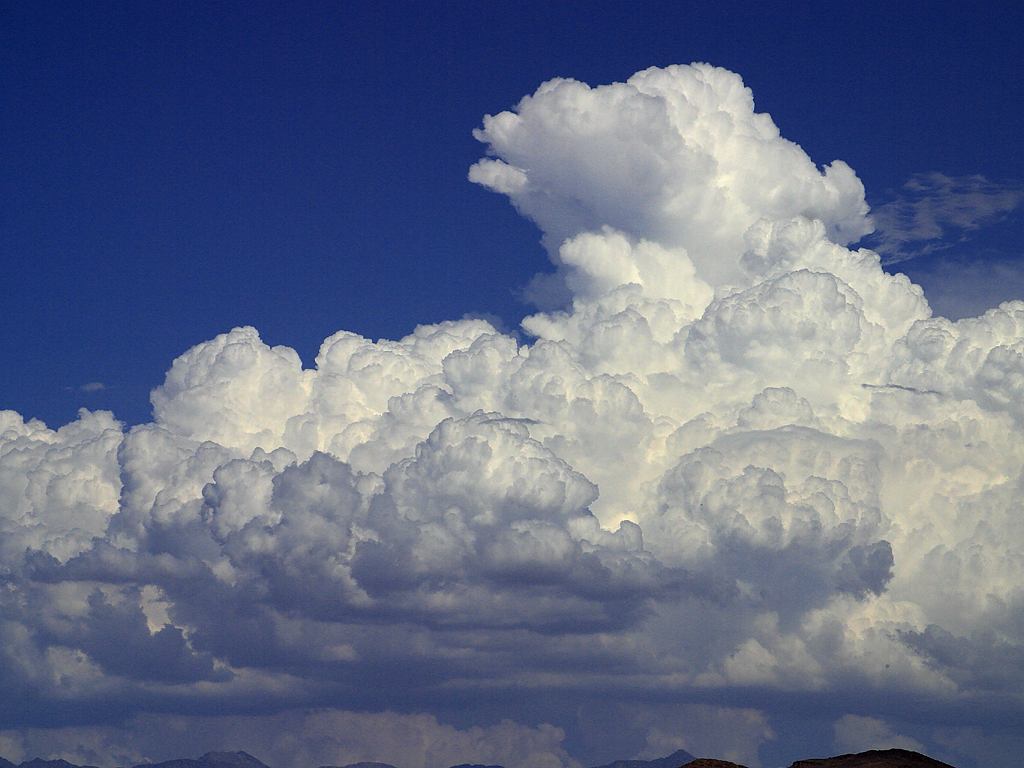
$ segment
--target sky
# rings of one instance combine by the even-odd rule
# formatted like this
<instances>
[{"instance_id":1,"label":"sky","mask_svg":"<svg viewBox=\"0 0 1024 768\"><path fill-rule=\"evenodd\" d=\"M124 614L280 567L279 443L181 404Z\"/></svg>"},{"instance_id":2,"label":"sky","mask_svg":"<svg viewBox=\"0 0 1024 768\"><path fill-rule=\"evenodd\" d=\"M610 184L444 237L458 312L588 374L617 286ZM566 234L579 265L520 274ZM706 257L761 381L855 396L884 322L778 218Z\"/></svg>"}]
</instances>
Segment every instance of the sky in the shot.
<instances>
[{"instance_id":1,"label":"sky","mask_svg":"<svg viewBox=\"0 0 1024 768\"><path fill-rule=\"evenodd\" d=\"M659 757L679 748L768 768L800 758L890 745L918 749L964 768L1017 765L1024 717L1024 533L1021 528L1023 473L1024 292L1021 50L1016 4L874 3L525 3L141 4L0 4L0 301L7 315L0 347L0 685L0 755L17 760L45 753L110 766L218 749L246 749L278 768L383 760L408 768L488 761L512 768L577 768L628 756Z\"/></svg>"},{"instance_id":2,"label":"sky","mask_svg":"<svg viewBox=\"0 0 1024 768\"><path fill-rule=\"evenodd\" d=\"M873 206L893 202L916 175L936 173L959 179L976 175L1016 191L1024 173L1015 145L1022 129L1018 6L993 2L981 11L960 4L868 3L713 4L649 3L362 3L326 4L197 3L3 4L0 125L3 141L0 253L6 266L0 302L17 320L1 338L3 404L55 426L73 419L79 407L111 409L129 424L150 419L149 391L162 381L170 360L186 348L238 325L254 324L271 343L288 344L310 365L322 338L343 327L373 338L398 338L419 324L477 313L497 316L511 329L529 309L519 298L531 276L548 268L535 227L465 178L481 147L470 134L485 114L505 110L552 76L573 77L592 84L613 82L649 66L706 61L742 74L759 106L819 164L841 157L859 173ZM941 296L948 314L971 314L1018 295L1020 216L1002 215L960 244L958 229L942 237L943 251L899 267ZM977 260L999 263L1003 272L994 282Z\"/></svg>"}]
</instances>

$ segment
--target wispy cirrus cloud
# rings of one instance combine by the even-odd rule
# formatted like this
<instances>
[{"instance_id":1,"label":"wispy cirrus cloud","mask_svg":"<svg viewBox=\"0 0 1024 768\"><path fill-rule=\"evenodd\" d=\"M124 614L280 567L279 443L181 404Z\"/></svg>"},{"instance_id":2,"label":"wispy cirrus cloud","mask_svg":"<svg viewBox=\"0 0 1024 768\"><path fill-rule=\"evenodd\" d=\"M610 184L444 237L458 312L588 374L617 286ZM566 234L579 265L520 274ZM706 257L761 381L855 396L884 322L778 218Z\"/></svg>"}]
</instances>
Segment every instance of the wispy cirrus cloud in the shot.
<instances>
[{"instance_id":1,"label":"wispy cirrus cloud","mask_svg":"<svg viewBox=\"0 0 1024 768\"><path fill-rule=\"evenodd\" d=\"M1000 221L1019 208L1024 198L1024 185L1015 181L993 181L982 175L952 176L934 171L914 175L905 183L894 198L874 208L871 214L877 230L867 241L882 255L884 264L893 264L947 249L966 240L971 232Z\"/></svg>"}]
</instances>

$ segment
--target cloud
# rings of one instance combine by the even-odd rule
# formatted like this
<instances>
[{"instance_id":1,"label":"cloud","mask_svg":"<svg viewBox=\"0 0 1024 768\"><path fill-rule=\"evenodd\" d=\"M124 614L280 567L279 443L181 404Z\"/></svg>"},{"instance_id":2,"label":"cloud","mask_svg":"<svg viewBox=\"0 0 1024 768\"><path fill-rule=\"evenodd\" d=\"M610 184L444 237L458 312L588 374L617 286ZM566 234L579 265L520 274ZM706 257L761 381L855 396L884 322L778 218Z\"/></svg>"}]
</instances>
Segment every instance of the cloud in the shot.
<instances>
[{"instance_id":1,"label":"cloud","mask_svg":"<svg viewBox=\"0 0 1024 768\"><path fill-rule=\"evenodd\" d=\"M507 721L458 729L427 714L404 714L388 711L373 713L313 710L276 715L253 716L173 717L136 716L121 726L27 729L16 732L0 732L0 745L9 757L20 761L28 756L59 757L87 764L155 762L212 751L234 751L245 745L245 749L270 765L344 765L364 761L385 762L407 768L456 765L461 761L503 765L509 768L580 768L562 748L563 732L549 725L530 727Z\"/></svg>"},{"instance_id":2,"label":"cloud","mask_svg":"<svg viewBox=\"0 0 1024 768\"><path fill-rule=\"evenodd\" d=\"M893 736L879 726L896 706L907 719L986 731L1024 712L1021 688L998 665L1024 650L1024 543L1019 524L1024 473L1024 302L956 321L934 316L921 287L884 271L877 252L847 247L871 229L860 181L841 160L820 168L755 107L738 75L701 64L645 71L610 87L555 79L477 131L487 153L470 178L503 195L542 228L554 268L546 280L565 301L538 308L513 336L476 317L421 326L404 339L372 341L343 330L325 339L310 369L291 348L265 345L255 328L235 328L182 353L152 396L154 421L127 429L110 413L86 411L58 430L8 411L0 413L0 671L2 737L28 751L49 743L101 763L175 753L197 733L213 748L245 748L284 767L372 758L428 768L469 760L513 766L571 766L578 755L613 757L685 746L753 763L772 744L773 720L813 709L819 745L840 738ZM626 702L638 718L599 715L607 700Z\"/></svg>"},{"instance_id":3,"label":"cloud","mask_svg":"<svg viewBox=\"0 0 1024 768\"><path fill-rule=\"evenodd\" d=\"M858 752L873 749L902 749L922 752L926 749L922 744L914 739L896 734L886 722L876 718L853 715L845 715L834 723L836 749L846 753Z\"/></svg>"},{"instance_id":4,"label":"cloud","mask_svg":"<svg viewBox=\"0 0 1024 768\"><path fill-rule=\"evenodd\" d=\"M515 110L487 116L474 136L486 145L490 156L471 167L469 179L510 198L518 210L538 223L553 254L570 237L606 226L674 248L686 249L714 283L737 277L734 260L740 251L744 231L762 217L778 221L801 215L823 221L835 242L852 242L871 231L861 183L847 164L837 160L819 171L799 146L782 138L769 115L754 112L753 96L736 74L705 64L645 69L624 82L595 88L571 79L553 79L519 102Z\"/></svg>"},{"instance_id":5,"label":"cloud","mask_svg":"<svg viewBox=\"0 0 1024 768\"><path fill-rule=\"evenodd\" d=\"M645 738L646 743L642 754L647 760L665 756L678 749L684 749L695 755L714 755L720 758L757 768L761 765L758 752L760 746L775 737L765 714L759 710L746 708L715 707L702 704L691 704L682 706L655 708L637 718L642 722L645 716L650 717Z\"/></svg>"},{"instance_id":6,"label":"cloud","mask_svg":"<svg viewBox=\"0 0 1024 768\"><path fill-rule=\"evenodd\" d=\"M968 233L1002 220L1019 207L1024 199L1024 188L1017 182L994 182L981 175L951 177L939 172L915 174L904 184L898 196L874 208L871 214L876 230L870 241L883 256L884 264L894 264L948 248L968 237Z\"/></svg>"},{"instance_id":7,"label":"cloud","mask_svg":"<svg viewBox=\"0 0 1024 768\"><path fill-rule=\"evenodd\" d=\"M80 385L79 390L85 393L93 393L105 390L107 387L103 382L93 381Z\"/></svg>"}]
</instances>

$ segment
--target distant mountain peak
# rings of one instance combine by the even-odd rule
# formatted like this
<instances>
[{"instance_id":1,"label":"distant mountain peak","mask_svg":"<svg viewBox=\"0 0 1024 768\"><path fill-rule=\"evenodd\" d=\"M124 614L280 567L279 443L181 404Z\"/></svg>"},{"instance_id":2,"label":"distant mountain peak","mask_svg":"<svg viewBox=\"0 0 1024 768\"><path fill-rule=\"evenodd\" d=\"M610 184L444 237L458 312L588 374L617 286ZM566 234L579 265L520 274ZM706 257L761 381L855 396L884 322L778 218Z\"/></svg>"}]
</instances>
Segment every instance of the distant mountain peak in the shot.
<instances>
[{"instance_id":1,"label":"distant mountain peak","mask_svg":"<svg viewBox=\"0 0 1024 768\"><path fill-rule=\"evenodd\" d=\"M694 756L685 750L680 749L668 756L651 760L618 760L608 764L597 767L600 768L677 768L694 760Z\"/></svg>"},{"instance_id":2,"label":"distant mountain peak","mask_svg":"<svg viewBox=\"0 0 1024 768\"><path fill-rule=\"evenodd\" d=\"M63 759L59 759L45 760L38 757L21 763L17 768L96 768L93 766L78 766Z\"/></svg>"},{"instance_id":3,"label":"distant mountain peak","mask_svg":"<svg viewBox=\"0 0 1024 768\"><path fill-rule=\"evenodd\" d=\"M955 768L950 765L917 752L901 749L869 751L826 758L805 759L794 762L789 768ZM197 758L186 758L138 765L133 768L270 768L266 764L247 752L212 751ZM668 756L652 760L619 760L598 768L746 768L736 763L708 758L695 758L684 750L679 750ZM0 757L0 768L96 768L92 766L79 766L62 759L47 760L36 758L17 764ZM377 762L357 762L340 768L396 768L393 765ZM460 764L450 768L503 768L496 765ZM332 766L322 766L319 768L337 768Z\"/></svg>"},{"instance_id":4,"label":"distant mountain peak","mask_svg":"<svg viewBox=\"0 0 1024 768\"><path fill-rule=\"evenodd\" d=\"M209 764L244 766L250 768L270 768L257 758L244 751L227 752L221 751L212 751L204 754L197 761Z\"/></svg>"},{"instance_id":5,"label":"distant mountain peak","mask_svg":"<svg viewBox=\"0 0 1024 768\"><path fill-rule=\"evenodd\" d=\"M197 758L191 758L175 759L158 763L148 763L135 766L132 768L270 768L266 764L247 752L241 751L210 751ZM53 768L66 768L66 766L55 767ZM42 765L37 768L44 768Z\"/></svg>"}]
</instances>

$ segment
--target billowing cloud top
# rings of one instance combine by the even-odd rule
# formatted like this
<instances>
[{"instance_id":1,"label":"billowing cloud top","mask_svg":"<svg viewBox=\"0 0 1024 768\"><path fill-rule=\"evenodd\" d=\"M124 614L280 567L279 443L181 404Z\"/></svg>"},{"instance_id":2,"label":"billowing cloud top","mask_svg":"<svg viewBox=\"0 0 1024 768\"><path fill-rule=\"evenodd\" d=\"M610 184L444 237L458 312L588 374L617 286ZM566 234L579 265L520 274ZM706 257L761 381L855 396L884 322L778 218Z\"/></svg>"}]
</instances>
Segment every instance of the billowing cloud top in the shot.
<instances>
[{"instance_id":1,"label":"billowing cloud top","mask_svg":"<svg viewBox=\"0 0 1024 768\"><path fill-rule=\"evenodd\" d=\"M569 237L606 226L674 248L687 248L705 278L715 282L734 277L745 231L759 219L782 220L801 215L823 222L834 242L852 242L871 231L862 185L848 165L837 160L820 172L799 146L783 138L769 116L755 112L752 94L736 74L704 64L643 70L625 82L594 88L573 80L551 80L520 102L515 111L486 117L475 137L488 145L490 156L471 167L470 179L509 196L518 209L539 224L553 253Z\"/></svg>"},{"instance_id":2,"label":"billowing cloud top","mask_svg":"<svg viewBox=\"0 0 1024 768\"><path fill-rule=\"evenodd\" d=\"M847 742L852 722L891 734L886 718L918 723L917 739L970 753L971 734L1024 712L1024 530L1020 527L1024 406L1024 303L1014 302L958 323L933 316L919 287L883 271L876 253L845 247L872 230L861 182L841 160L820 169L761 113L737 74L699 64L641 71L626 82L597 87L555 79L475 132L488 154L470 169L470 179L500 193L541 227L556 270L536 283L548 303L523 321L527 345L477 319L420 326L403 340L376 342L342 331L325 340L311 370L288 348L266 346L253 328L236 328L179 356L152 397L154 421L126 430L107 412L88 413L56 431L11 412L0 413L0 682L3 743L15 752L68 743L91 759L159 757L180 749L189 716L215 712L281 764L386 759L413 768L476 760L524 768L574 765L561 740L598 755L605 737L584 721L617 695L637 702L619 723L639 751L682 746L751 762L787 703L812 693ZM318 747L267 737L267 718ZM556 692L563 707L545 711L536 699ZM393 736L365 739L367 726Z\"/></svg>"}]
</instances>

